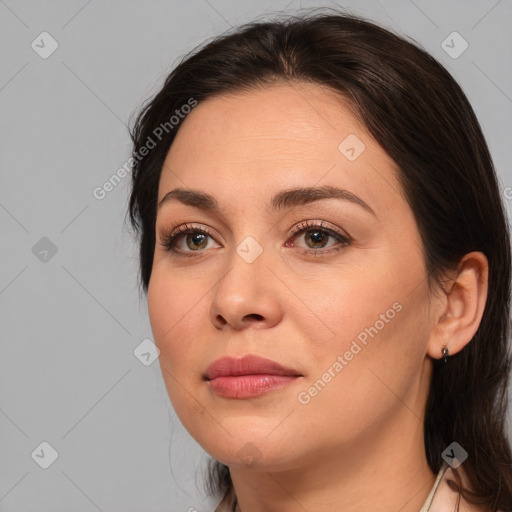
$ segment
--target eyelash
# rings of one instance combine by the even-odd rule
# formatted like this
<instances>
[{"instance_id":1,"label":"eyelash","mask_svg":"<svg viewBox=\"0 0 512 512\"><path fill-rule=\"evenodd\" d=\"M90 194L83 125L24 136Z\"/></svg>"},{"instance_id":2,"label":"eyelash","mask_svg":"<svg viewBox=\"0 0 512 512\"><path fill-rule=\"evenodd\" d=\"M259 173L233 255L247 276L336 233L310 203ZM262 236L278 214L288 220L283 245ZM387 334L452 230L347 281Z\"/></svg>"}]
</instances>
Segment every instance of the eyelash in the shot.
<instances>
[{"instance_id":1,"label":"eyelash","mask_svg":"<svg viewBox=\"0 0 512 512\"><path fill-rule=\"evenodd\" d=\"M309 255L318 256L329 254L340 251L353 242L352 238L347 235L330 228L326 227L323 221L315 222L304 221L295 227L292 231L291 238L295 238L300 234L315 230L323 232L337 239L341 244L326 250L322 249L303 249L304 253ZM195 257L200 254L206 251L183 251L176 248L176 241L180 236L193 233L200 233L208 236L214 238L212 232L205 228L199 228L186 224L181 226L173 231L163 230L161 236L162 242L159 244L164 247L166 251L181 255L188 257Z\"/></svg>"}]
</instances>

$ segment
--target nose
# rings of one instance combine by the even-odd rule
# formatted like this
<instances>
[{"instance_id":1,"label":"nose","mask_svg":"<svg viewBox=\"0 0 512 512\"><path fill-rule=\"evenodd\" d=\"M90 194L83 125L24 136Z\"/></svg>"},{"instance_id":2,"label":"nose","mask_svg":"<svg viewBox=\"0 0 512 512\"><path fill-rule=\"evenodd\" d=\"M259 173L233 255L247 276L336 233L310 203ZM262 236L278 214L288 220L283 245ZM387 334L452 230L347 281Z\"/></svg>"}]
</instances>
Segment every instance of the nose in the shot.
<instances>
[{"instance_id":1,"label":"nose","mask_svg":"<svg viewBox=\"0 0 512 512\"><path fill-rule=\"evenodd\" d=\"M279 281L267 266L270 262L261 254L255 261L248 263L237 252L233 250L233 255L227 263L228 270L212 289L210 309L210 320L217 329L228 329L241 330L250 326L257 329L269 328L279 323L283 314L282 303L279 299Z\"/></svg>"}]
</instances>

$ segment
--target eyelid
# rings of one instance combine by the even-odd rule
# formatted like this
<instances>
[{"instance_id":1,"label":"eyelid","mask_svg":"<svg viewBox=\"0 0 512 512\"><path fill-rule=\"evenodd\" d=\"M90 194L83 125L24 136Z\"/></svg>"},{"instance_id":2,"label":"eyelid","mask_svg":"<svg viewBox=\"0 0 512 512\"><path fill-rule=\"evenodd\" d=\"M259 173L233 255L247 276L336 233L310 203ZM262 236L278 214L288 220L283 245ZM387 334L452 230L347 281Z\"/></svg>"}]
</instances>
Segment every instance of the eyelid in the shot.
<instances>
[{"instance_id":1,"label":"eyelid","mask_svg":"<svg viewBox=\"0 0 512 512\"><path fill-rule=\"evenodd\" d=\"M216 236L213 231L208 227L204 227L204 225L196 226L191 223L186 223L173 228L169 228L163 227L159 232L159 236L161 241L160 244L167 252L185 256L200 256L208 251L184 251L176 248L176 241L183 235L189 234L191 232L197 232L205 234L215 241Z\"/></svg>"},{"instance_id":2,"label":"eyelid","mask_svg":"<svg viewBox=\"0 0 512 512\"><path fill-rule=\"evenodd\" d=\"M297 238L301 233L314 230L323 231L331 237L336 238L340 244L333 247L316 249L306 248L300 248L303 253L320 256L336 252L349 245L353 242L353 238L345 231L332 224L322 220L307 220L295 225L284 245L289 247L288 242L290 238ZM197 226L190 223L186 223L174 228L162 228L159 233L161 241L160 245L164 247L167 251L178 255L198 257L210 251L206 250L192 251L186 251L176 248L176 242L182 235L186 235L192 233L201 233L207 235L217 244L216 240L217 235L209 227L202 224Z\"/></svg>"},{"instance_id":3,"label":"eyelid","mask_svg":"<svg viewBox=\"0 0 512 512\"><path fill-rule=\"evenodd\" d=\"M291 236L295 236L300 233L304 231L311 230L315 228L331 233L348 241L353 241L352 237L345 231L339 228L332 224L322 220L308 220L300 222L292 229Z\"/></svg>"}]
</instances>

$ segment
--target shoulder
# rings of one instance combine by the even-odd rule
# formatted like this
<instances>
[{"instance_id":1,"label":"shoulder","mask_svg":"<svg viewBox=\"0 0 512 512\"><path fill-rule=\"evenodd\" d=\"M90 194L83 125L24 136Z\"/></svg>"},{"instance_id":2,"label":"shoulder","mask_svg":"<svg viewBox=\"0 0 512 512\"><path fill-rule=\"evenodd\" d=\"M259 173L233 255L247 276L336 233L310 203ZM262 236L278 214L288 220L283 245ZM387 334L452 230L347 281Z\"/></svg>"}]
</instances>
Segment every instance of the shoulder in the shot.
<instances>
[{"instance_id":1,"label":"shoulder","mask_svg":"<svg viewBox=\"0 0 512 512\"><path fill-rule=\"evenodd\" d=\"M459 495L456 491L452 490L448 484L448 480L457 481L455 476L451 467L448 467L444 473L440 481L428 512L453 512L457 511L457 503ZM461 496L459 506L458 512L484 512L487 510L483 506L470 503Z\"/></svg>"}]
</instances>

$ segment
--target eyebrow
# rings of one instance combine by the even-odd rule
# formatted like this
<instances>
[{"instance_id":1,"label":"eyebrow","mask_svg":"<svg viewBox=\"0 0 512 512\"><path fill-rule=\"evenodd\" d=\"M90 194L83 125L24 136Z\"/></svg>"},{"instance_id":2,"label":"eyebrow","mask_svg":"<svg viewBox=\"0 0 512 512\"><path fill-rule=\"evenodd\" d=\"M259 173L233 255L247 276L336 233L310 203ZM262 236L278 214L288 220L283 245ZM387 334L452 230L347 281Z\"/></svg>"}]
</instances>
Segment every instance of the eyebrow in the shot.
<instances>
[{"instance_id":1,"label":"eyebrow","mask_svg":"<svg viewBox=\"0 0 512 512\"><path fill-rule=\"evenodd\" d=\"M272 197L266 208L269 213L273 213L288 208L313 202L324 199L337 199L351 202L360 206L376 217L374 210L365 202L361 198L346 190L331 186L323 186L321 187L303 187L288 189L281 191ZM178 201L186 205L207 211L211 211L220 213L221 209L217 200L211 195L200 191L189 189L178 188L170 191L162 198L158 205L158 209L173 199Z\"/></svg>"}]
</instances>

